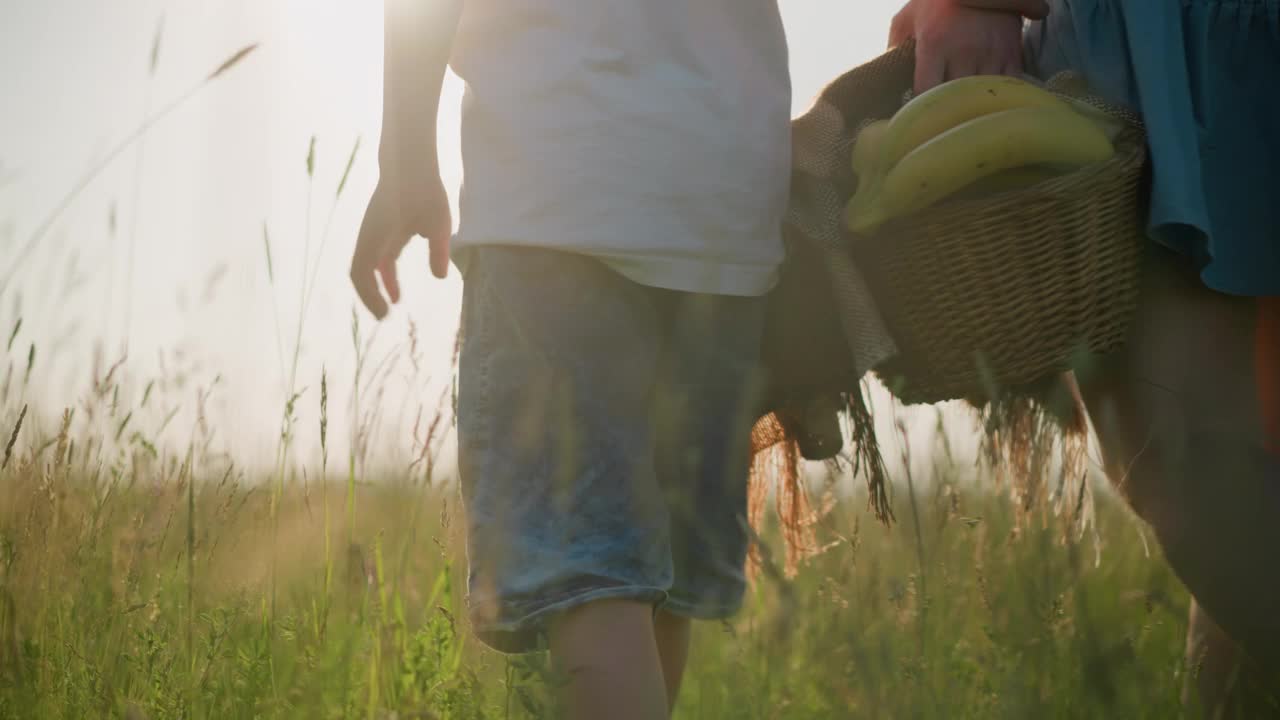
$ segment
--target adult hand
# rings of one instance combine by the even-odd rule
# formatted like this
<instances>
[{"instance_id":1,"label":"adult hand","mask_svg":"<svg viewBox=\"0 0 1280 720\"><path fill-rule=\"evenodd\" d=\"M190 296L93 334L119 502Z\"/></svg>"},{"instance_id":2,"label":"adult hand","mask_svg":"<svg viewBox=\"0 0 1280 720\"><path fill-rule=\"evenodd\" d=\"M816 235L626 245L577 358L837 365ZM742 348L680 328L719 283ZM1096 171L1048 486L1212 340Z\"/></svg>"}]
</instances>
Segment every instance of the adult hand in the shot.
<instances>
[{"instance_id":1,"label":"adult hand","mask_svg":"<svg viewBox=\"0 0 1280 720\"><path fill-rule=\"evenodd\" d=\"M449 259L448 245L452 229L452 219L447 192L438 178L426 188L409 190L384 177L375 188L361 225L350 271L351 280L362 302L376 318L381 319L388 313L388 298L392 304L399 302L400 292L396 263L402 250L415 235L428 239L430 249L430 267L435 277L444 278L447 274ZM377 276L381 276L386 299L379 288Z\"/></svg>"},{"instance_id":2,"label":"adult hand","mask_svg":"<svg viewBox=\"0 0 1280 720\"><path fill-rule=\"evenodd\" d=\"M910 0L894 18L890 30L890 47L914 38L916 42L916 62L914 88L917 94L947 80L977 74L997 74L1016 75L1022 73L1022 34L1024 18L1041 19L1048 13L1048 7L1044 0Z\"/></svg>"}]
</instances>

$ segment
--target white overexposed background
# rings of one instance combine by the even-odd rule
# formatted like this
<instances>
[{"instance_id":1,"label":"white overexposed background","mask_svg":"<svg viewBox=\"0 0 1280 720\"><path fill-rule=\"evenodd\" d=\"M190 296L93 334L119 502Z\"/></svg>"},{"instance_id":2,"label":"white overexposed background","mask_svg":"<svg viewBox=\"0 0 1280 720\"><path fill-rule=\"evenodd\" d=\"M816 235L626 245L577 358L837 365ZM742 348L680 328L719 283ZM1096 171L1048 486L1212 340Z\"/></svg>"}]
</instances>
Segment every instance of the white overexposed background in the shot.
<instances>
[{"instance_id":1,"label":"white overexposed background","mask_svg":"<svg viewBox=\"0 0 1280 720\"><path fill-rule=\"evenodd\" d=\"M298 371L297 452L313 458L318 435L318 384L323 366L329 379L331 457L345 456L355 362L351 325L356 299L346 278L349 257L365 202L375 182L381 95L382 3L329 0L236 0L214 3L169 0L5 2L0 43L0 275L7 275L33 232L84 174L149 116L193 87L236 50L256 42L257 50L197 93L123 152L64 211L0 296L4 341L18 316L24 320L6 363L22 368L33 344L37 355L28 400L49 422L63 407L84 403L96 361L100 375L127 350L123 406L138 402L149 377L186 375L186 384L170 383L156 413L133 421L143 432L154 431L166 407L183 409L161 439L181 443L195 421L196 396L207 391L206 419L220 445L245 462L268 460L278 443L289 358L298 320L305 256L317 262L315 294L306 314ZM416 242L402 259L405 297L367 349L366 373L383 372L385 417L376 432L391 444L409 448L417 407L429 414L448 387L461 288L456 272L443 282L429 278L424 245ZM796 114L832 77L882 52L897 0L782 0L789 39ZM439 132L445 181L455 191L462 176L457 144L460 83L451 76L445 88ZM336 187L356 141L360 146L343 196L335 201ZM934 425L931 413L916 413L912 427L925 433ZM361 310L361 337L368 342L376 324ZM268 277L263 228L270 237L274 283ZM315 138L314 177L309 180L305 159ZM363 413L377 398L362 398Z\"/></svg>"}]
</instances>

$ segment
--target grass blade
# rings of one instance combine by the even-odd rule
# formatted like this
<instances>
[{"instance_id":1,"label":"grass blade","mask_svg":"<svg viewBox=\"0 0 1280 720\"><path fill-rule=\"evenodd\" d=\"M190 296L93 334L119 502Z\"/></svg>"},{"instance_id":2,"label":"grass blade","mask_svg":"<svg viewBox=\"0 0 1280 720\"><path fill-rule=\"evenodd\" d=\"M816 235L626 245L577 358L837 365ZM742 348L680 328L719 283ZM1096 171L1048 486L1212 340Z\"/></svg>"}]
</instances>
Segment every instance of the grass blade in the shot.
<instances>
[{"instance_id":1,"label":"grass blade","mask_svg":"<svg viewBox=\"0 0 1280 720\"><path fill-rule=\"evenodd\" d=\"M161 48L164 26L165 17L162 13L157 24L151 48L148 71L150 75L154 77L158 66Z\"/></svg>"},{"instance_id":2,"label":"grass blade","mask_svg":"<svg viewBox=\"0 0 1280 720\"><path fill-rule=\"evenodd\" d=\"M114 440L118 443L132 418L133 412L131 409L119 424L116 431Z\"/></svg>"},{"instance_id":3,"label":"grass blade","mask_svg":"<svg viewBox=\"0 0 1280 720\"><path fill-rule=\"evenodd\" d=\"M10 459L20 431L28 410L28 406L24 403L6 446L3 461L0 465L0 470L6 468Z\"/></svg>"},{"instance_id":4,"label":"grass blade","mask_svg":"<svg viewBox=\"0 0 1280 720\"><path fill-rule=\"evenodd\" d=\"M335 197L341 197L341 196L346 185L360 146L361 138L357 137L350 154L343 173L336 189Z\"/></svg>"},{"instance_id":5,"label":"grass blade","mask_svg":"<svg viewBox=\"0 0 1280 720\"><path fill-rule=\"evenodd\" d=\"M28 384L33 370L36 357L36 345L33 343L30 347L27 360L27 364L23 383L25 387Z\"/></svg>"},{"instance_id":6,"label":"grass blade","mask_svg":"<svg viewBox=\"0 0 1280 720\"><path fill-rule=\"evenodd\" d=\"M274 273L270 239L268 227L264 221L263 228L263 238L268 276L270 284L274 285Z\"/></svg>"},{"instance_id":7,"label":"grass blade","mask_svg":"<svg viewBox=\"0 0 1280 720\"><path fill-rule=\"evenodd\" d=\"M225 73L247 57L259 47L258 43L253 43L244 47L230 56L207 77L206 81L214 79Z\"/></svg>"},{"instance_id":8,"label":"grass blade","mask_svg":"<svg viewBox=\"0 0 1280 720\"><path fill-rule=\"evenodd\" d=\"M12 350L12 347L17 336L22 326L22 319L20 316L17 320L9 337L6 349L7 352Z\"/></svg>"}]
</instances>

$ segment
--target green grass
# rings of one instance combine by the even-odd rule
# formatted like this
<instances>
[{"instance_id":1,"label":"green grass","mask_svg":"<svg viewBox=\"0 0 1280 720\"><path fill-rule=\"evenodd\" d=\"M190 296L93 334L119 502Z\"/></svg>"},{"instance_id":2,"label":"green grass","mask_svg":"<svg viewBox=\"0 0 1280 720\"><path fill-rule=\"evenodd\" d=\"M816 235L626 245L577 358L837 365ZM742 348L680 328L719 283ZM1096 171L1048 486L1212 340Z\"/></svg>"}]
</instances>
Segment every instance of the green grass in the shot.
<instances>
[{"instance_id":1,"label":"green grass","mask_svg":"<svg viewBox=\"0 0 1280 720\"><path fill-rule=\"evenodd\" d=\"M20 442L0 482L0 717L127 718L353 717L518 718L547 716L552 678L542 655L507 658L483 648L468 633L462 599L466 575L452 484L405 476L357 486L355 524L320 504L323 496L342 503L343 487L304 494L296 481L281 488L212 461L143 459L114 468L83 459L66 436L36 456ZM739 617L699 626L678 718L1178 717L1186 597L1159 557L1146 557L1135 521L1116 503L1100 497L1097 524L1103 551L1095 567L1094 540L1066 542L1053 523L1017 523L1003 495L941 484L919 500L922 556L909 518L886 532L855 498L837 504L819 532L832 546L788 580L773 572L762 573ZM327 564L326 537L352 539Z\"/></svg>"}]
</instances>

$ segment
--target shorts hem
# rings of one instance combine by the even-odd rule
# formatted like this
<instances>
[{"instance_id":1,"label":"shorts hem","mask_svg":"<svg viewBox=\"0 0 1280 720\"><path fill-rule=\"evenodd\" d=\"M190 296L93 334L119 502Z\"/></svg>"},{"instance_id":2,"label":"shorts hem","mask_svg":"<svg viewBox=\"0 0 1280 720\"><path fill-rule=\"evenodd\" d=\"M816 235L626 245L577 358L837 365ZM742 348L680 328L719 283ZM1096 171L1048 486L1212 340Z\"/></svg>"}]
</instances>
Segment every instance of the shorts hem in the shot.
<instances>
[{"instance_id":1,"label":"shorts hem","mask_svg":"<svg viewBox=\"0 0 1280 720\"><path fill-rule=\"evenodd\" d=\"M671 597L659 607L663 610L682 617L698 620L724 620L736 615L741 609L743 604L741 601L730 604L702 604L686 602Z\"/></svg>"},{"instance_id":2,"label":"shorts hem","mask_svg":"<svg viewBox=\"0 0 1280 720\"><path fill-rule=\"evenodd\" d=\"M648 602L655 607L663 606L668 598L667 592L652 586L636 585L625 585L593 589L537 605L532 609L521 611L516 619L490 622L478 622L475 617L487 614L474 608L469 613L473 630L480 641L492 649L509 654L520 654L546 649L546 633L551 617L590 602L608 599L626 599ZM485 603L491 606L499 603Z\"/></svg>"}]
</instances>

